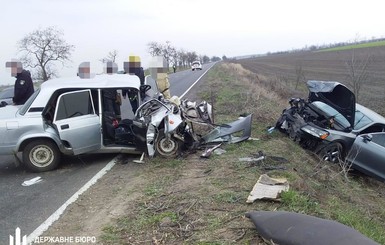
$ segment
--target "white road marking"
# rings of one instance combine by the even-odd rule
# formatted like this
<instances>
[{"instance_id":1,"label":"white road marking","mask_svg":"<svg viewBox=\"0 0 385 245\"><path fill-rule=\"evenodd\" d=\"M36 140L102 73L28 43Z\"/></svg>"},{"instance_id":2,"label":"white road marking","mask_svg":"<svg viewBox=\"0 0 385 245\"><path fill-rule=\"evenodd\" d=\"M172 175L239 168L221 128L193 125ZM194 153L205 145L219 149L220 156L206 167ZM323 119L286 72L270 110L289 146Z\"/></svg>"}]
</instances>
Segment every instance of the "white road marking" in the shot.
<instances>
[{"instance_id":1,"label":"white road marking","mask_svg":"<svg viewBox=\"0 0 385 245\"><path fill-rule=\"evenodd\" d=\"M67 207L78 199L78 197L82 194L94 184L113 167L116 163L116 158L119 156L117 156L113 159L102 169L72 196L57 210L46 220L27 237L27 242L28 244L32 243L35 239L42 235L44 231L46 231L55 221L59 219L61 214L63 214Z\"/></svg>"},{"instance_id":2,"label":"white road marking","mask_svg":"<svg viewBox=\"0 0 385 245\"><path fill-rule=\"evenodd\" d=\"M211 67L206 70L194 83L179 97L182 98L190 91L188 90L191 90L194 85L209 71L216 63L214 63Z\"/></svg>"}]
</instances>

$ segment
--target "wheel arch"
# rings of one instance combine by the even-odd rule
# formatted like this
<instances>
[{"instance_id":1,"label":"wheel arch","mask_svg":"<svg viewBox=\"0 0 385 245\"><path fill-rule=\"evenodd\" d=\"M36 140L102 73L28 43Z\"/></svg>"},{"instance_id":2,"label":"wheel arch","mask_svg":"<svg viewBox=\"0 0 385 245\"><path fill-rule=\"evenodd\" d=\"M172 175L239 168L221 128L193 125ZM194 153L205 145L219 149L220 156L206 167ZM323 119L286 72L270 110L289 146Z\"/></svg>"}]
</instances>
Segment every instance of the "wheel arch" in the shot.
<instances>
[{"instance_id":1,"label":"wheel arch","mask_svg":"<svg viewBox=\"0 0 385 245\"><path fill-rule=\"evenodd\" d=\"M48 140L55 144L58 148L60 152L61 151L61 147L60 146L53 138L46 136L36 136L38 137L34 137L25 139L20 143L17 151L19 152L24 151L25 148L30 142L38 140Z\"/></svg>"}]
</instances>

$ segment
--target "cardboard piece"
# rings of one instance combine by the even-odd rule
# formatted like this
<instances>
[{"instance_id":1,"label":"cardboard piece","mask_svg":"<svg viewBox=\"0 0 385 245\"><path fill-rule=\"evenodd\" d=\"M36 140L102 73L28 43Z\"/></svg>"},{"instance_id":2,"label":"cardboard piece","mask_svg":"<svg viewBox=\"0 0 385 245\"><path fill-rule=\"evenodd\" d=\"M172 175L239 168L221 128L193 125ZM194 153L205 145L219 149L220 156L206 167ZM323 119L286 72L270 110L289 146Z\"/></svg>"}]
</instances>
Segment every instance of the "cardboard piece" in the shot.
<instances>
[{"instance_id":1,"label":"cardboard piece","mask_svg":"<svg viewBox=\"0 0 385 245\"><path fill-rule=\"evenodd\" d=\"M257 182L254 186L247 199L246 203L251 203L259 199L265 199L276 200L279 198L279 194L283 191L285 191L289 190L289 184L285 178L272 178L265 174L264 174L259 177L259 178Z\"/></svg>"}]
</instances>

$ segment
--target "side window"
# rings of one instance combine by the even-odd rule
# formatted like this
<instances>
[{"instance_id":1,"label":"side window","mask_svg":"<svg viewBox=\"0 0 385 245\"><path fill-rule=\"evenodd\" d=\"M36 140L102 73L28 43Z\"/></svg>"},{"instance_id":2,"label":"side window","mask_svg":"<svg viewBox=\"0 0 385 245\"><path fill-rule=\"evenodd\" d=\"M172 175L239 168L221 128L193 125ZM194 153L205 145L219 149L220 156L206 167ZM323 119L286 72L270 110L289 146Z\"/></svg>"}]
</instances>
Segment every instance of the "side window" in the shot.
<instances>
[{"instance_id":1,"label":"side window","mask_svg":"<svg viewBox=\"0 0 385 245\"><path fill-rule=\"evenodd\" d=\"M369 127L364 130L362 130L360 134L374 133L379 132L384 132L384 126L380 124L375 124Z\"/></svg>"},{"instance_id":2,"label":"side window","mask_svg":"<svg viewBox=\"0 0 385 245\"><path fill-rule=\"evenodd\" d=\"M379 133L381 134L372 134L372 142L382 146L385 147L385 134L383 133Z\"/></svg>"},{"instance_id":3,"label":"side window","mask_svg":"<svg viewBox=\"0 0 385 245\"><path fill-rule=\"evenodd\" d=\"M76 91L63 94L59 97L55 120L60 120L68 118L76 117L89 114L94 114L94 109L91 97L89 90L84 90L82 91Z\"/></svg>"}]
</instances>

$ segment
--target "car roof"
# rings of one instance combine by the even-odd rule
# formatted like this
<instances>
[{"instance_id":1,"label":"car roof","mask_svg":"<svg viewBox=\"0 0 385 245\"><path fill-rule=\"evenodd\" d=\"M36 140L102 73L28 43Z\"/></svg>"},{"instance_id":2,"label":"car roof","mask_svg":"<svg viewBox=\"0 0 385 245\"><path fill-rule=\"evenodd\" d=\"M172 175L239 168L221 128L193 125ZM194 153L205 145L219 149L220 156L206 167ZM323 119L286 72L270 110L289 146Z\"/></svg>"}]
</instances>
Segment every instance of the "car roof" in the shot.
<instances>
[{"instance_id":1,"label":"car roof","mask_svg":"<svg viewBox=\"0 0 385 245\"><path fill-rule=\"evenodd\" d=\"M58 78L47 81L41 84L39 94L33 102L31 107L45 107L47 102L54 92L60 89L87 89L110 88L125 88L129 87L139 89L140 85L140 81L138 76L134 75L124 74L103 74L101 75L96 75L95 77L87 79L83 79L79 77L74 77Z\"/></svg>"},{"instance_id":2,"label":"car roof","mask_svg":"<svg viewBox=\"0 0 385 245\"><path fill-rule=\"evenodd\" d=\"M357 103L356 104L356 110L360 111L361 112L371 119L373 122L374 123L380 123L385 124L385 117L384 117L380 115L374 111L364 106Z\"/></svg>"},{"instance_id":3,"label":"car roof","mask_svg":"<svg viewBox=\"0 0 385 245\"><path fill-rule=\"evenodd\" d=\"M126 87L130 87L139 88L140 84L140 80L139 80L138 76L134 75L124 74L103 74L99 75L96 75L92 78L83 78L78 77L60 78L49 80L41 84L41 89L51 89L55 90L65 88L107 88Z\"/></svg>"}]
</instances>

